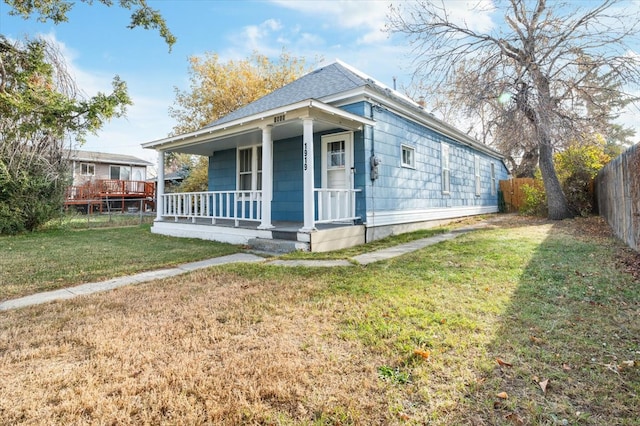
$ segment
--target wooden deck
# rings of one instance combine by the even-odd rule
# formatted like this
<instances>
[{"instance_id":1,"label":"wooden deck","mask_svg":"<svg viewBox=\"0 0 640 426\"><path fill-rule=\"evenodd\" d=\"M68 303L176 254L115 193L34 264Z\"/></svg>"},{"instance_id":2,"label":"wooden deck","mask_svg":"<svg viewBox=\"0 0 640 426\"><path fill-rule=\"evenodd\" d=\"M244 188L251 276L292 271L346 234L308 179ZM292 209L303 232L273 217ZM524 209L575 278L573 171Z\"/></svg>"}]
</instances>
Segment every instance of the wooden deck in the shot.
<instances>
[{"instance_id":1,"label":"wooden deck","mask_svg":"<svg viewBox=\"0 0 640 426\"><path fill-rule=\"evenodd\" d=\"M72 206L87 206L87 212L98 210L102 212L105 206L109 208L115 203L124 212L128 205L133 206L140 206L141 200L143 209L155 209L155 199L156 187L155 182L102 179L92 181L80 186L71 186L67 188L65 196L65 208Z\"/></svg>"}]
</instances>

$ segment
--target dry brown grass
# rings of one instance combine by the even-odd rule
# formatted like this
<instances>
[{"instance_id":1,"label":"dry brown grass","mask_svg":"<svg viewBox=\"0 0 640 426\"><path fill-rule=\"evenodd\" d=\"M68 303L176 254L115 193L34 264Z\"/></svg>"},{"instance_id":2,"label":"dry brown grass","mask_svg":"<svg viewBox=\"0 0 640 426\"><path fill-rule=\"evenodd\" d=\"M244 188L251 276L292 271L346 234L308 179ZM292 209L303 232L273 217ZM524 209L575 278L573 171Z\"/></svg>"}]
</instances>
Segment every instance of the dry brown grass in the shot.
<instances>
[{"instance_id":1,"label":"dry brown grass","mask_svg":"<svg viewBox=\"0 0 640 426\"><path fill-rule=\"evenodd\" d=\"M230 265L78 299L2 313L0 317L0 424L94 424L455 425L640 425L637 414L640 391L640 283L615 265L620 246L597 219L552 222L513 217L502 223L414 253L363 267L287 269L268 265ZM545 392L534 377L551 380ZM512 367L498 366L496 357L510 362ZM416 349L430 352L428 359L416 355ZM506 401L496 397L501 391L508 394Z\"/></svg>"},{"instance_id":2,"label":"dry brown grass","mask_svg":"<svg viewBox=\"0 0 640 426\"><path fill-rule=\"evenodd\" d=\"M181 278L72 301L6 313L0 321L0 418L4 424L15 423L71 424L86 423L115 424L202 424L285 424L307 419L357 420L362 424L386 424L386 399L375 371L380 361L356 342L341 339L332 318L333 305L310 299L314 284L302 281L282 282L240 279L231 274L200 272L191 275L189 281Z\"/></svg>"}]
</instances>

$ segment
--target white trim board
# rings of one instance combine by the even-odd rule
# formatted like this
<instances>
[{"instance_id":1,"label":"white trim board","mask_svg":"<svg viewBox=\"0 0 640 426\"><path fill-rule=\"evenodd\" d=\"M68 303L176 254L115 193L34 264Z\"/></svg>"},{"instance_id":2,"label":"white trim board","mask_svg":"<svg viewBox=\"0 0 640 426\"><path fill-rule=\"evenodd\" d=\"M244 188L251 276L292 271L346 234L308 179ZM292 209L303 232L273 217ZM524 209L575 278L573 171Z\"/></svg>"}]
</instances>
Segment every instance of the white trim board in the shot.
<instances>
[{"instance_id":1,"label":"white trim board","mask_svg":"<svg viewBox=\"0 0 640 426\"><path fill-rule=\"evenodd\" d=\"M497 213L499 208L496 204L491 206L478 206L462 207L444 208L420 210L386 211L372 213L368 212L366 216L366 225L368 228L382 226L396 225L417 222L457 218L467 216L484 214Z\"/></svg>"}]
</instances>

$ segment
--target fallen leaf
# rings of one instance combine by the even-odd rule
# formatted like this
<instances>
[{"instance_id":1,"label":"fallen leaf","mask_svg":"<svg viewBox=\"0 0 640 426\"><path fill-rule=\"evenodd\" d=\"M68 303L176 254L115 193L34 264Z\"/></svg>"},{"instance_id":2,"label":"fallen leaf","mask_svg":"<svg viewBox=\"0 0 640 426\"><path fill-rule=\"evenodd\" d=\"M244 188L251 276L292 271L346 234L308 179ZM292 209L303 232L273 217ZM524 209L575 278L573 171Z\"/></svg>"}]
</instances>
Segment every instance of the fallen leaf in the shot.
<instances>
[{"instance_id":1,"label":"fallen leaf","mask_svg":"<svg viewBox=\"0 0 640 426\"><path fill-rule=\"evenodd\" d=\"M619 371L630 368L634 367L636 364L637 363L633 360L628 360L626 361L622 361L617 367Z\"/></svg>"},{"instance_id":2,"label":"fallen leaf","mask_svg":"<svg viewBox=\"0 0 640 426\"><path fill-rule=\"evenodd\" d=\"M538 384L544 393L546 394L547 384L548 386L549 379L545 379L545 380L538 382Z\"/></svg>"},{"instance_id":3,"label":"fallen leaf","mask_svg":"<svg viewBox=\"0 0 640 426\"><path fill-rule=\"evenodd\" d=\"M429 359L430 355L430 352L425 350L417 349L414 350L414 355L418 356L424 359Z\"/></svg>"},{"instance_id":4,"label":"fallen leaf","mask_svg":"<svg viewBox=\"0 0 640 426\"><path fill-rule=\"evenodd\" d=\"M496 358L497 363L501 366L512 367L512 364L505 361L500 358Z\"/></svg>"},{"instance_id":5,"label":"fallen leaf","mask_svg":"<svg viewBox=\"0 0 640 426\"><path fill-rule=\"evenodd\" d=\"M535 336L529 336L529 339L532 343L537 344L543 344L544 342L544 340Z\"/></svg>"},{"instance_id":6,"label":"fallen leaf","mask_svg":"<svg viewBox=\"0 0 640 426\"><path fill-rule=\"evenodd\" d=\"M524 419L517 414L515 413L511 413L507 415L506 414L505 419L508 420L515 425L516 425L520 426L525 424Z\"/></svg>"},{"instance_id":7,"label":"fallen leaf","mask_svg":"<svg viewBox=\"0 0 640 426\"><path fill-rule=\"evenodd\" d=\"M499 398L504 399L508 399L508 394L505 392L501 392L496 395Z\"/></svg>"}]
</instances>

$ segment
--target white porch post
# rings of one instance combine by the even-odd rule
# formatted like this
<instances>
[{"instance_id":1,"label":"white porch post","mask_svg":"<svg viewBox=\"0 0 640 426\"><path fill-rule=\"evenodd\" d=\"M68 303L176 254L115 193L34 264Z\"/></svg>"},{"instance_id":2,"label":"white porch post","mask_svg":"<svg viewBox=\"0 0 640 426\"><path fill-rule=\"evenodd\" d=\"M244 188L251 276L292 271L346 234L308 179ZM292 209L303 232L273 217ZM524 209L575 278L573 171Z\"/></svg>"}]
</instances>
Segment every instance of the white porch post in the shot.
<instances>
[{"instance_id":1,"label":"white porch post","mask_svg":"<svg viewBox=\"0 0 640 426\"><path fill-rule=\"evenodd\" d=\"M164 195L164 181L165 177L164 168L164 151L158 149L157 170L157 174L156 197L156 220L160 222L162 218L163 206L163 202L162 195Z\"/></svg>"},{"instance_id":2,"label":"white porch post","mask_svg":"<svg viewBox=\"0 0 640 426\"><path fill-rule=\"evenodd\" d=\"M258 227L258 229L270 229L274 227L271 222L271 206L273 190L273 152L272 129L272 125L267 125L262 128L262 214L261 223Z\"/></svg>"},{"instance_id":3,"label":"white porch post","mask_svg":"<svg viewBox=\"0 0 640 426\"><path fill-rule=\"evenodd\" d=\"M306 117L303 121L303 194L304 224L300 231L303 232L310 232L315 230L314 221L315 204L314 195L314 155L313 132L313 119Z\"/></svg>"}]
</instances>

